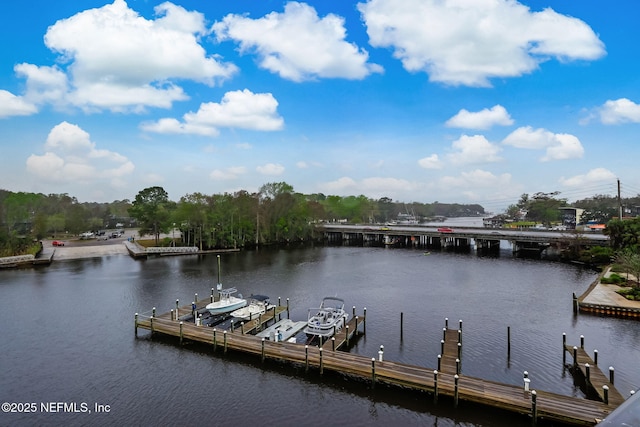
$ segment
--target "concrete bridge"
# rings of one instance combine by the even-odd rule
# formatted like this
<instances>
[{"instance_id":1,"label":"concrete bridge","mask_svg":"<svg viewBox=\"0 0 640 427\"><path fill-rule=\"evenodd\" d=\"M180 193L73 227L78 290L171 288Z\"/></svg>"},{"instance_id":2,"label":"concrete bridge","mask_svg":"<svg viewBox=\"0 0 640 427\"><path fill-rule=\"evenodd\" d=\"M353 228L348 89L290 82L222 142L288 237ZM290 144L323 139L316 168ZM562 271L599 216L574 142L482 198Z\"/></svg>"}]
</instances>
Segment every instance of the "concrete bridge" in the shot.
<instances>
[{"instance_id":1,"label":"concrete bridge","mask_svg":"<svg viewBox=\"0 0 640 427\"><path fill-rule=\"evenodd\" d=\"M609 237L599 233L589 232L583 233L572 231L524 230L438 226L394 225L385 226L367 225L325 224L318 227L324 232L325 239L331 242L349 242L353 243L395 245L407 247L477 249L475 250L498 249L502 240L510 243L514 253L525 251L536 251L541 254L545 250L558 252L568 247L575 246L585 247L609 245Z\"/></svg>"}]
</instances>

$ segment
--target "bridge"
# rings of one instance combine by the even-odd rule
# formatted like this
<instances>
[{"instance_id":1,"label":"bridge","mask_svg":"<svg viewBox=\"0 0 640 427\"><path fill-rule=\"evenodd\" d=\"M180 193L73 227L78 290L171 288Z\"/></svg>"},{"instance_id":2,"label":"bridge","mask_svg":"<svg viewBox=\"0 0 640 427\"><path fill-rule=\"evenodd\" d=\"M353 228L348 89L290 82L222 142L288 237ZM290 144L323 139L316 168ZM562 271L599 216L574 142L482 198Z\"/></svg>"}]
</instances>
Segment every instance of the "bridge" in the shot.
<instances>
[{"instance_id":1,"label":"bridge","mask_svg":"<svg viewBox=\"0 0 640 427\"><path fill-rule=\"evenodd\" d=\"M600 233L588 232L537 230L455 227L439 226L399 225L358 225L336 224L323 224L317 228L322 231L329 242L346 242L351 243L395 245L407 247L442 248L473 248L477 250L490 249L498 249L502 240L510 243L514 253L525 251L537 251L541 253L546 250L560 250L573 246L587 247L594 246L609 246L609 237Z\"/></svg>"}]
</instances>

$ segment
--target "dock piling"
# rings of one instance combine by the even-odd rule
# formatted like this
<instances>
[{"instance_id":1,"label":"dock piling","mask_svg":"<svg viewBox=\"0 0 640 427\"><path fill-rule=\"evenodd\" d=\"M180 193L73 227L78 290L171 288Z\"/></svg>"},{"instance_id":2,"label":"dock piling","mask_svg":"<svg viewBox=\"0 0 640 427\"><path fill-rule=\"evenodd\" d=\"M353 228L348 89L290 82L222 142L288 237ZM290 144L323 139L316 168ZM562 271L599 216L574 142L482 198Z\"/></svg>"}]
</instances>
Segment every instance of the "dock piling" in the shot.
<instances>
[{"instance_id":1,"label":"dock piling","mask_svg":"<svg viewBox=\"0 0 640 427\"><path fill-rule=\"evenodd\" d=\"M403 312L401 312L400 315L400 338L402 341L403 335Z\"/></svg>"},{"instance_id":2,"label":"dock piling","mask_svg":"<svg viewBox=\"0 0 640 427\"><path fill-rule=\"evenodd\" d=\"M194 298L196 304L198 301L198 293L195 293Z\"/></svg>"},{"instance_id":3,"label":"dock piling","mask_svg":"<svg viewBox=\"0 0 640 427\"><path fill-rule=\"evenodd\" d=\"M138 328L138 313L135 313L134 320L135 331L135 335L136 337L138 336L137 332Z\"/></svg>"},{"instance_id":4,"label":"dock piling","mask_svg":"<svg viewBox=\"0 0 640 427\"><path fill-rule=\"evenodd\" d=\"M323 349L321 346L319 349L319 359L320 371L320 375L324 374L323 373Z\"/></svg>"},{"instance_id":5,"label":"dock piling","mask_svg":"<svg viewBox=\"0 0 640 427\"><path fill-rule=\"evenodd\" d=\"M590 367L589 363L585 363L585 373L586 379L589 383L590 381Z\"/></svg>"},{"instance_id":6,"label":"dock piling","mask_svg":"<svg viewBox=\"0 0 640 427\"><path fill-rule=\"evenodd\" d=\"M603 399L605 404L608 405L609 403L609 388L607 385L603 385L603 393L604 399Z\"/></svg>"},{"instance_id":7,"label":"dock piling","mask_svg":"<svg viewBox=\"0 0 640 427\"><path fill-rule=\"evenodd\" d=\"M597 365L598 363L598 351L596 348L594 351L594 364Z\"/></svg>"},{"instance_id":8,"label":"dock piling","mask_svg":"<svg viewBox=\"0 0 640 427\"><path fill-rule=\"evenodd\" d=\"M457 409L459 397L459 375L457 374L455 375L454 376L454 407L456 407Z\"/></svg>"},{"instance_id":9,"label":"dock piling","mask_svg":"<svg viewBox=\"0 0 640 427\"><path fill-rule=\"evenodd\" d=\"M156 317L156 307L153 307L152 310L152 317Z\"/></svg>"},{"instance_id":10,"label":"dock piling","mask_svg":"<svg viewBox=\"0 0 640 427\"><path fill-rule=\"evenodd\" d=\"M442 360L442 356L440 353L437 357L437 367L438 369L436 370L440 371L441 369Z\"/></svg>"},{"instance_id":11,"label":"dock piling","mask_svg":"<svg viewBox=\"0 0 640 427\"><path fill-rule=\"evenodd\" d=\"M610 366L609 369L609 381L613 386L614 384L614 367Z\"/></svg>"},{"instance_id":12,"label":"dock piling","mask_svg":"<svg viewBox=\"0 0 640 427\"><path fill-rule=\"evenodd\" d=\"M434 370L434 403L437 403L438 397L438 370Z\"/></svg>"},{"instance_id":13,"label":"dock piling","mask_svg":"<svg viewBox=\"0 0 640 427\"><path fill-rule=\"evenodd\" d=\"M265 338L262 338L261 343L261 359L263 363L265 359Z\"/></svg>"},{"instance_id":14,"label":"dock piling","mask_svg":"<svg viewBox=\"0 0 640 427\"><path fill-rule=\"evenodd\" d=\"M216 351L217 347L216 330L216 328L213 328L213 338L214 352Z\"/></svg>"},{"instance_id":15,"label":"dock piling","mask_svg":"<svg viewBox=\"0 0 640 427\"><path fill-rule=\"evenodd\" d=\"M584 335L580 335L580 348L583 349L584 349L585 340Z\"/></svg>"},{"instance_id":16,"label":"dock piling","mask_svg":"<svg viewBox=\"0 0 640 427\"><path fill-rule=\"evenodd\" d=\"M574 366L577 366L577 347L575 346L573 346L573 354Z\"/></svg>"},{"instance_id":17,"label":"dock piling","mask_svg":"<svg viewBox=\"0 0 640 427\"><path fill-rule=\"evenodd\" d=\"M223 334L224 338L224 354L226 354L227 350L227 331L225 330Z\"/></svg>"},{"instance_id":18,"label":"dock piling","mask_svg":"<svg viewBox=\"0 0 640 427\"><path fill-rule=\"evenodd\" d=\"M336 336L332 337L332 351L335 351L335 337Z\"/></svg>"},{"instance_id":19,"label":"dock piling","mask_svg":"<svg viewBox=\"0 0 640 427\"><path fill-rule=\"evenodd\" d=\"M179 332L180 343L182 346L183 340L183 323L181 320L179 324L180 329Z\"/></svg>"},{"instance_id":20,"label":"dock piling","mask_svg":"<svg viewBox=\"0 0 640 427\"><path fill-rule=\"evenodd\" d=\"M305 345L305 372L308 372L309 365L308 350L309 346L307 345Z\"/></svg>"},{"instance_id":21,"label":"dock piling","mask_svg":"<svg viewBox=\"0 0 640 427\"><path fill-rule=\"evenodd\" d=\"M349 325L346 325L345 329L346 331L346 344L348 348L349 345Z\"/></svg>"},{"instance_id":22,"label":"dock piling","mask_svg":"<svg viewBox=\"0 0 640 427\"><path fill-rule=\"evenodd\" d=\"M443 328L442 332L443 330L442 340L446 340L446 334L447 328Z\"/></svg>"},{"instance_id":23,"label":"dock piling","mask_svg":"<svg viewBox=\"0 0 640 427\"><path fill-rule=\"evenodd\" d=\"M450 319L446 318L445 319L445 328L449 329L448 328L448 320Z\"/></svg>"},{"instance_id":24,"label":"dock piling","mask_svg":"<svg viewBox=\"0 0 640 427\"><path fill-rule=\"evenodd\" d=\"M531 407L532 425L535 426L537 425L537 393L534 389L532 392L531 390Z\"/></svg>"},{"instance_id":25,"label":"dock piling","mask_svg":"<svg viewBox=\"0 0 640 427\"><path fill-rule=\"evenodd\" d=\"M372 357L371 360L371 366L372 384L372 388L375 388L375 383L376 379L375 372L375 358Z\"/></svg>"},{"instance_id":26,"label":"dock piling","mask_svg":"<svg viewBox=\"0 0 640 427\"><path fill-rule=\"evenodd\" d=\"M440 345L441 343L441 350L440 354L444 354L445 340L441 340Z\"/></svg>"},{"instance_id":27,"label":"dock piling","mask_svg":"<svg viewBox=\"0 0 640 427\"><path fill-rule=\"evenodd\" d=\"M509 325L507 328L507 354L508 358L510 358L511 348L511 329Z\"/></svg>"}]
</instances>

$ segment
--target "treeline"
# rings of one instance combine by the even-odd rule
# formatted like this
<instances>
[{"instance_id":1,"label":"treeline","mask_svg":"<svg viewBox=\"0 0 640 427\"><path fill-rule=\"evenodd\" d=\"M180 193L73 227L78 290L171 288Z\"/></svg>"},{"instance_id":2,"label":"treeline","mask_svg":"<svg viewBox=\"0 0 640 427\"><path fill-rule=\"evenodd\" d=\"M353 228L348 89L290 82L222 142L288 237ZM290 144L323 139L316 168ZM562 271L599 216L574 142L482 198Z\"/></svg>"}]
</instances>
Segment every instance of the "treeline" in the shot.
<instances>
[{"instance_id":1,"label":"treeline","mask_svg":"<svg viewBox=\"0 0 640 427\"><path fill-rule=\"evenodd\" d=\"M180 230L184 240L183 244L200 246L204 248L243 247L251 245L314 239L314 225L320 222L383 223L397 219L399 214L411 215L421 222L438 217L483 216L485 208L476 204L417 203L400 203L386 197L376 200L363 195L346 197L316 193L307 195L295 192L292 186L284 182L264 184L255 194L246 191L209 195L198 193L184 195L177 201L171 201L163 187L152 187L141 190L133 201L125 199L107 203L79 203L76 198L67 194L49 194L14 192L0 189L0 257L22 252L35 241L48 237L63 237L76 236L86 231L113 228L120 222L126 227L139 227L141 232L159 237L160 233L166 233L175 228Z\"/></svg>"}]
</instances>

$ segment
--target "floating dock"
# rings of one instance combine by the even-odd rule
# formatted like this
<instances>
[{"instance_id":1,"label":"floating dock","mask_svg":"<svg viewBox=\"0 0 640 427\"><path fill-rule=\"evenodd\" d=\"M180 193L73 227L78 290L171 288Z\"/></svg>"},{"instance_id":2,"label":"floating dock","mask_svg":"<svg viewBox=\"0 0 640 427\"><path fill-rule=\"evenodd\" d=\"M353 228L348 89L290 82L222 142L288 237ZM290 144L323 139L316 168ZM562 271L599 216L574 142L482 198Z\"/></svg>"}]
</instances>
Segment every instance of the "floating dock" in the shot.
<instances>
[{"instance_id":1,"label":"floating dock","mask_svg":"<svg viewBox=\"0 0 640 427\"><path fill-rule=\"evenodd\" d=\"M377 358L354 354L337 350L356 336L361 328L366 332L366 316L353 316L346 326L337 334L329 340L316 346L295 343L270 341L264 337L250 334L255 331L268 332L273 326L267 326L267 322L280 322L282 313L289 315L289 302L285 307L280 305L280 300L274 309L257 318L241 323L240 328L222 330L180 320L185 315L197 318L199 312L208 302L195 302L188 306L179 307L176 300L176 310L156 316L154 308L152 314L135 315L136 336L139 328L179 338L181 343L186 340L212 345L215 352L220 348L226 353L230 350L261 356L262 361L269 359L305 366L305 370L314 369L320 372L330 371L362 379L373 388L378 383L401 387L429 393L436 402L441 395L451 398L456 408L460 401L471 402L498 409L529 416L535 426L538 418L578 426L594 426L624 401L610 381L608 399L597 401L529 389L526 376L523 387L485 380L464 375L461 366L462 342L462 321L458 330L444 327L441 343L441 354L438 358L438 369L417 366L385 360L382 345ZM597 389L595 369L589 373L593 385ZM579 352L578 364L582 363L583 354Z\"/></svg>"}]
</instances>

